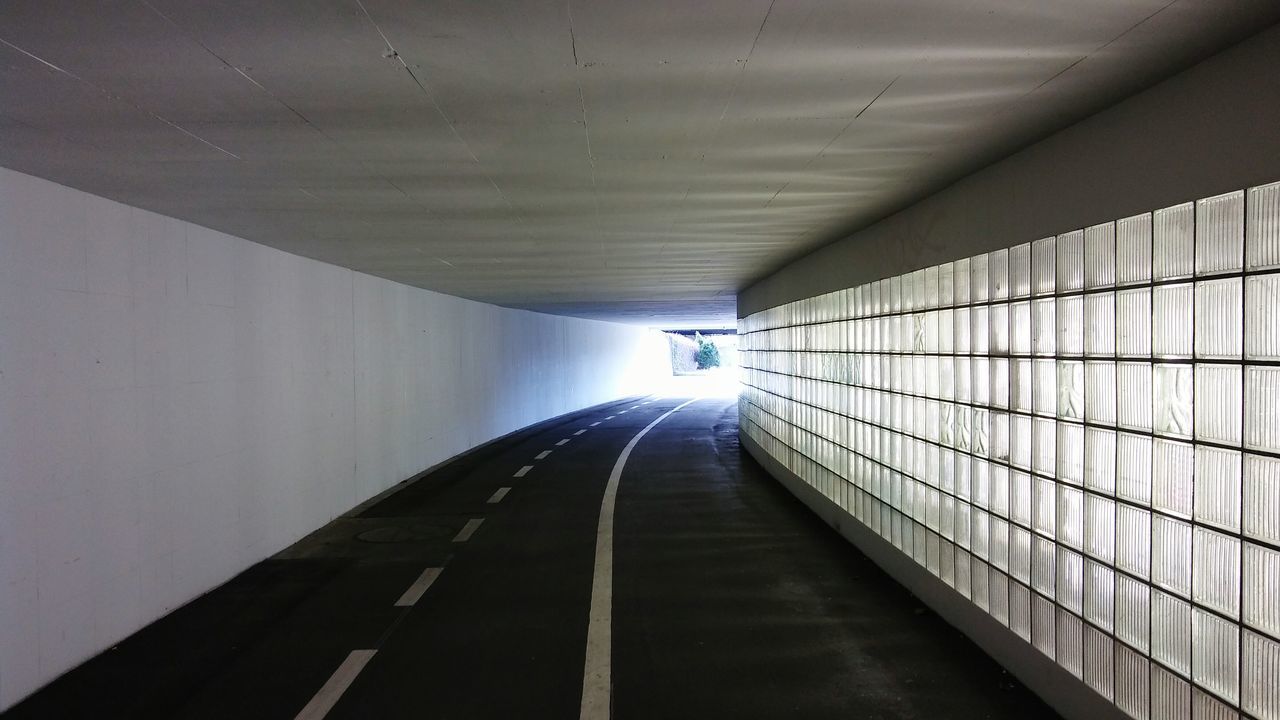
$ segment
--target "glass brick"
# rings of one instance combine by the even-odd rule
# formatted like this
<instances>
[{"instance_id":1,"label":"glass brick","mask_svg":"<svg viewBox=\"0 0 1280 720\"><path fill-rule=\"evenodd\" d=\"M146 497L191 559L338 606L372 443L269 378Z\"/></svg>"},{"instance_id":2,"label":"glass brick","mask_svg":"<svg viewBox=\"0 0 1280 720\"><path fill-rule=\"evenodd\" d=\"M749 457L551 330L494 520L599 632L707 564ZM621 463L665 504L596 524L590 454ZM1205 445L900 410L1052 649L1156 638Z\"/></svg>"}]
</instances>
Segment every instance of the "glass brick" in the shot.
<instances>
[{"instance_id":1,"label":"glass brick","mask_svg":"<svg viewBox=\"0 0 1280 720\"><path fill-rule=\"evenodd\" d=\"M1193 316L1194 286L1189 284L1158 286L1153 289L1152 355L1159 358L1190 358L1193 350Z\"/></svg>"},{"instance_id":2,"label":"glass brick","mask_svg":"<svg viewBox=\"0 0 1280 720\"><path fill-rule=\"evenodd\" d=\"M1119 404L1117 421L1119 426L1126 429L1151 431L1152 425L1152 367L1150 363L1120 362L1117 366L1117 381L1119 396L1125 398L1125 402Z\"/></svg>"},{"instance_id":3,"label":"glass brick","mask_svg":"<svg viewBox=\"0 0 1280 720\"><path fill-rule=\"evenodd\" d=\"M1243 346L1243 282L1241 278L1226 278L1216 280L1200 281L1195 284L1195 354L1197 358L1214 358L1237 359L1241 357Z\"/></svg>"},{"instance_id":4,"label":"glass brick","mask_svg":"<svg viewBox=\"0 0 1280 720\"><path fill-rule=\"evenodd\" d=\"M998 303L990 306L989 313L990 353L996 355L1007 355L1010 351L1010 329L1009 308L1008 304Z\"/></svg>"},{"instance_id":5,"label":"glass brick","mask_svg":"<svg viewBox=\"0 0 1280 720\"><path fill-rule=\"evenodd\" d=\"M1084 517L1084 493L1078 489L1058 484L1057 533L1057 538L1059 542L1077 550L1083 549ZM1061 567L1061 556L1058 563ZM1060 580L1062 570L1060 566Z\"/></svg>"},{"instance_id":6,"label":"glass brick","mask_svg":"<svg viewBox=\"0 0 1280 720\"><path fill-rule=\"evenodd\" d=\"M1275 544L1280 544L1280 459L1260 455L1246 454L1244 458L1243 512L1243 531L1246 536Z\"/></svg>"},{"instance_id":7,"label":"glass brick","mask_svg":"<svg viewBox=\"0 0 1280 720\"><path fill-rule=\"evenodd\" d=\"M1113 361L1090 361L1085 364L1085 418L1091 423L1112 426L1116 425L1117 394L1116 389L1116 367Z\"/></svg>"},{"instance_id":8,"label":"glass brick","mask_svg":"<svg viewBox=\"0 0 1280 720\"><path fill-rule=\"evenodd\" d=\"M1280 360L1280 311L1276 310L1280 302L1280 274L1248 277L1245 281L1245 299L1247 306L1244 314L1246 325L1244 336L1245 354L1248 359L1272 361Z\"/></svg>"},{"instance_id":9,"label":"glass brick","mask_svg":"<svg viewBox=\"0 0 1280 720\"><path fill-rule=\"evenodd\" d=\"M1084 234L1084 279L1085 287L1091 289L1109 287L1115 285L1116 257L1115 234L1115 223L1108 222L1087 228Z\"/></svg>"},{"instance_id":10,"label":"glass brick","mask_svg":"<svg viewBox=\"0 0 1280 720\"><path fill-rule=\"evenodd\" d=\"M1244 245L1244 191L1237 191L1197 201L1195 241L1196 273L1202 275L1238 271L1242 269Z\"/></svg>"},{"instance_id":11,"label":"glass brick","mask_svg":"<svg viewBox=\"0 0 1280 720\"><path fill-rule=\"evenodd\" d=\"M1156 664L1152 664L1150 681L1151 695L1151 718L1161 720L1191 720L1190 709L1190 684Z\"/></svg>"},{"instance_id":12,"label":"glass brick","mask_svg":"<svg viewBox=\"0 0 1280 720\"><path fill-rule=\"evenodd\" d=\"M1058 423L1057 428L1056 463L1056 476L1059 481L1079 486L1084 484L1084 430L1083 426L1070 423Z\"/></svg>"},{"instance_id":13,"label":"glass brick","mask_svg":"<svg viewBox=\"0 0 1280 720\"><path fill-rule=\"evenodd\" d=\"M988 582L988 590L990 609L990 614L998 621L1008 627L1009 621L1009 612L1008 605L1009 599L1008 576L994 568L989 571Z\"/></svg>"},{"instance_id":14,"label":"glass brick","mask_svg":"<svg viewBox=\"0 0 1280 720\"><path fill-rule=\"evenodd\" d=\"M1156 364L1153 368L1153 428L1156 433L1176 437L1190 438L1192 433L1193 409L1193 376L1192 367L1187 365Z\"/></svg>"},{"instance_id":15,"label":"glass brick","mask_svg":"<svg viewBox=\"0 0 1280 720\"><path fill-rule=\"evenodd\" d=\"M1148 720L1149 716L1148 711L1150 703L1149 676L1150 671L1148 659L1123 646L1117 646L1115 658L1115 703L1120 710L1136 720Z\"/></svg>"},{"instance_id":16,"label":"glass brick","mask_svg":"<svg viewBox=\"0 0 1280 720\"><path fill-rule=\"evenodd\" d=\"M1003 300L1009 298L1009 253L1007 249L993 251L988 255L989 300Z\"/></svg>"},{"instance_id":17,"label":"glass brick","mask_svg":"<svg viewBox=\"0 0 1280 720\"><path fill-rule=\"evenodd\" d=\"M1156 438L1153 442L1152 481L1152 507L1163 512L1185 518L1191 518L1193 509L1193 488L1194 448L1191 444Z\"/></svg>"},{"instance_id":18,"label":"glass brick","mask_svg":"<svg viewBox=\"0 0 1280 720\"><path fill-rule=\"evenodd\" d=\"M1057 236L1056 246L1056 286L1058 292L1083 289L1084 231L1074 231Z\"/></svg>"},{"instance_id":19,"label":"glass brick","mask_svg":"<svg viewBox=\"0 0 1280 720\"><path fill-rule=\"evenodd\" d=\"M1234 365L1218 365L1196 364L1195 369L1195 394L1198 399L1195 409L1195 436L1197 440L1222 443L1239 446L1242 438L1242 402L1241 367Z\"/></svg>"},{"instance_id":20,"label":"glass brick","mask_svg":"<svg viewBox=\"0 0 1280 720\"><path fill-rule=\"evenodd\" d=\"M1280 182L1248 189L1246 232L1246 265L1248 270L1256 270L1280 267Z\"/></svg>"},{"instance_id":21,"label":"glass brick","mask_svg":"<svg viewBox=\"0 0 1280 720\"><path fill-rule=\"evenodd\" d=\"M1202 445L1197 445L1195 451L1194 516L1197 521L1232 531L1239 531L1241 519L1242 487L1242 461L1241 452Z\"/></svg>"},{"instance_id":22,"label":"glass brick","mask_svg":"<svg viewBox=\"0 0 1280 720\"><path fill-rule=\"evenodd\" d=\"M1115 295L1111 292L1088 294L1084 299L1084 307L1085 323L1084 338L1085 354L1097 357L1107 357L1115 355L1116 346L1115 307Z\"/></svg>"},{"instance_id":23,"label":"glass brick","mask_svg":"<svg viewBox=\"0 0 1280 720\"><path fill-rule=\"evenodd\" d=\"M1085 494L1085 509L1084 548L1086 553L1106 563L1114 562L1116 540L1115 531L1115 501L1092 494Z\"/></svg>"},{"instance_id":24,"label":"glass brick","mask_svg":"<svg viewBox=\"0 0 1280 720\"><path fill-rule=\"evenodd\" d=\"M1191 559L1192 531L1191 524L1156 514L1152 516L1152 581L1155 585L1182 596L1189 597L1191 588Z\"/></svg>"},{"instance_id":25,"label":"glass brick","mask_svg":"<svg viewBox=\"0 0 1280 720\"><path fill-rule=\"evenodd\" d=\"M1116 292L1116 354L1121 357L1144 358L1152 356L1152 305L1150 288L1137 288Z\"/></svg>"},{"instance_id":26,"label":"glass brick","mask_svg":"<svg viewBox=\"0 0 1280 720\"><path fill-rule=\"evenodd\" d=\"M1010 517L1015 523L1030 527L1032 520L1032 490L1031 477L1027 472L1013 471L1010 475Z\"/></svg>"},{"instance_id":27,"label":"glass brick","mask_svg":"<svg viewBox=\"0 0 1280 720\"><path fill-rule=\"evenodd\" d=\"M1052 541L1034 534L1032 538L1032 586L1040 593L1051 598L1055 596L1056 572L1056 547Z\"/></svg>"},{"instance_id":28,"label":"glass brick","mask_svg":"<svg viewBox=\"0 0 1280 720\"><path fill-rule=\"evenodd\" d=\"M990 398L992 407L1002 409L1010 409L1010 361L1006 358L993 358L989 361L990 371Z\"/></svg>"},{"instance_id":29,"label":"glass brick","mask_svg":"<svg viewBox=\"0 0 1280 720\"><path fill-rule=\"evenodd\" d=\"M1033 466L1032 425L1032 419L1024 415L1013 415L1010 420L1010 428L1011 462L1014 467L1030 470Z\"/></svg>"},{"instance_id":30,"label":"glass brick","mask_svg":"<svg viewBox=\"0 0 1280 720\"><path fill-rule=\"evenodd\" d=\"M1120 220L1116 224L1116 284L1123 285L1148 282L1151 278L1152 260L1152 218L1150 212Z\"/></svg>"},{"instance_id":31,"label":"glass brick","mask_svg":"<svg viewBox=\"0 0 1280 720\"><path fill-rule=\"evenodd\" d=\"M1037 477L1033 479L1034 489L1033 522L1033 529L1051 538L1055 535L1056 527L1057 485L1051 480Z\"/></svg>"},{"instance_id":32,"label":"glass brick","mask_svg":"<svg viewBox=\"0 0 1280 720\"><path fill-rule=\"evenodd\" d=\"M1111 637L1085 624L1084 629L1084 653L1083 678L1086 684L1096 692L1108 700L1112 699L1114 692L1113 684L1114 678L1114 642Z\"/></svg>"},{"instance_id":33,"label":"glass brick","mask_svg":"<svg viewBox=\"0 0 1280 720\"><path fill-rule=\"evenodd\" d=\"M1272 452L1280 452L1280 367L1247 366L1245 370L1245 444L1250 449Z\"/></svg>"},{"instance_id":34,"label":"glass brick","mask_svg":"<svg viewBox=\"0 0 1280 720\"><path fill-rule=\"evenodd\" d=\"M1034 418L1032 427L1033 437L1033 468L1035 472L1047 476L1052 476L1056 470L1056 420L1041 418Z\"/></svg>"},{"instance_id":35,"label":"glass brick","mask_svg":"<svg viewBox=\"0 0 1280 720\"><path fill-rule=\"evenodd\" d=\"M1151 505L1151 438L1127 433L1116 433L1116 496L1143 505Z\"/></svg>"},{"instance_id":36,"label":"glass brick","mask_svg":"<svg viewBox=\"0 0 1280 720\"><path fill-rule=\"evenodd\" d=\"M954 266L954 301L957 306L969 304L972 300L972 295L970 291L971 283L971 261L967 258L955 261Z\"/></svg>"},{"instance_id":37,"label":"glass brick","mask_svg":"<svg viewBox=\"0 0 1280 720\"><path fill-rule=\"evenodd\" d=\"M1153 216L1153 263L1152 276L1155 281L1192 276L1194 268L1194 246L1195 240L1194 203L1184 203L1176 206L1154 211Z\"/></svg>"},{"instance_id":38,"label":"glass brick","mask_svg":"<svg viewBox=\"0 0 1280 720\"><path fill-rule=\"evenodd\" d=\"M1032 635L1033 643L1037 649L1050 658L1054 658L1056 654L1056 609L1052 602L1037 594L1033 594L1031 607L1032 617Z\"/></svg>"},{"instance_id":39,"label":"glass brick","mask_svg":"<svg viewBox=\"0 0 1280 720\"><path fill-rule=\"evenodd\" d=\"M970 257L970 295L972 303L984 303L988 301L990 288L988 267L989 261L988 255L982 254Z\"/></svg>"},{"instance_id":40,"label":"glass brick","mask_svg":"<svg viewBox=\"0 0 1280 720\"><path fill-rule=\"evenodd\" d=\"M1058 664L1077 678L1083 678L1083 659L1082 636L1083 628L1080 618L1059 608L1057 615L1056 630L1056 659Z\"/></svg>"},{"instance_id":41,"label":"glass brick","mask_svg":"<svg viewBox=\"0 0 1280 720\"><path fill-rule=\"evenodd\" d=\"M1011 305L1010 349L1013 355L1030 355L1032 351L1031 334L1031 304L1027 301L1016 302Z\"/></svg>"},{"instance_id":42,"label":"glass brick","mask_svg":"<svg viewBox=\"0 0 1280 720\"><path fill-rule=\"evenodd\" d=\"M1245 630L1242 648L1242 686L1241 708L1260 720L1280 720L1280 642Z\"/></svg>"},{"instance_id":43,"label":"glass brick","mask_svg":"<svg viewBox=\"0 0 1280 720\"><path fill-rule=\"evenodd\" d=\"M1010 378L1011 409L1029 414L1033 409L1033 366L1032 361L1025 359L1013 359L1010 364Z\"/></svg>"},{"instance_id":44,"label":"glass brick","mask_svg":"<svg viewBox=\"0 0 1280 720\"><path fill-rule=\"evenodd\" d=\"M1196 684L1233 703L1238 702L1240 645L1239 626L1198 608L1194 608L1192 617L1193 653L1192 667L1193 671L1192 679Z\"/></svg>"},{"instance_id":45,"label":"glass brick","mask_svg":"<svg viewBox=\"0 0 1280 720\"><path fill-rule=\"evenodd\" d=\"M949 262L938 265L939 306L945 308L950 307L954 304L955 296L954 273L954 263Z\"/></svg>"},{"instance_id":46,"label":"glass brick","mask_svg":"<svg viewBox=\"0 0 1280 720\"><path fill-rule=\"evenodd\" d=\"M1254 629L1280 639L1280 603L1275 595L1280 587L1280 551L1246 542L1243 547L1243 617L1245 624Z\"/></svg>"},{"instance_id":47,"label":"glass brick","mask_svg":"<svg viewBox=\"0 0 1280 720\"><path fill-rule=\"evenodd\" d=\"M1056 408L1058 417L1074 419L1084 419L1085 397L1084 363L1077 361L1058 361L1057 366L1057 399Z\"/></svg>"},{"instance_id":48,"label":"glass brick","mask_svg":"<svg viewBox=\"0 0 1280 720\"><path fill-rule=\"evenodd\" d=\"M971 352L975 355L986 355L990 352L989 317L989 310L987 305L973 307L970 311L971 317L970 344Z\"/></svg>"},{"instance_id":49,"label":"glass brick","mask_svg":"<svg viewBox=\"0 0 1280 720\"><path fill-rule=\"evenodd\" d=\"M1151 616L1151 653L1153 658L1184 677L1189 677L1191 670L1191 606L1188 602L1154 589L1151 594L1152 611Z\"/></svg>"},{"instance_id":50,"label":"glass brick","mask_svg":"<svg viewBox=\"0 0 1280 720\"><path fill-rule=\"evenodd\" d=\"M1033 403L1036 414L1048 416L1056 415L1058 394L1057 377L1057 363L1053 360L1035 359L1033 363L1034 380L1033 395Z\"/></svg>"},{"instance_id":51,"label":"glass brick","mask_svg":"<svg viewBox=\"0 0 1280 720\"><path fill-rule=\"evenodd\" d=\"M1032 350L1035 355L1042 356L1053 356L1056 352L1057 327L1056 322L1056 300L1052 298L1046 298L1032 301Z\"/></svg>"},{"instance_id":52,"label":"glass brick","mask_svg":"<svg viewBox=\"0 0 1280 720\"><path fill-rule=\"evenodd\" d=\"M1032 635L1031 612L1031 596L1029 588L1021 584L1015 583L1010 586L1010 628L1025 642L1031 642Z\"/></svg>"},{"instance_id":53,"label":"glass brick","mask_svg":"<svg viewBox=\"0 0 1280 720\"><path fill-rule=\"evenodd\" d=\"M1239 619L1241 550L1240 541L1236 538L1203 528L1195 527L1193 535L1193 553L1192 564L1193 572L1192 599L1198 604L1218 611L1232 618Z\"/></svg>"},{"instance_id":54,"label":"glass brick","mask_svg":"<svg viewBox=\"0 0 1280 720\"><path fill-rule=\"evenodd\" d=\"M1030 296L1032 283L1031 264L1031 243L1025 243L1009 249L1009 279L1010 293L1013 298Z\"/></svg>"},{"instance_id":55,"label":"glass brick","mask_svg":"<svg viewBox=\"0 0 1280 720\"><path fill-rule=\"evenodd\" d=\"M970 337L971 323L971 309L967 307L959 307L954 310L953 318L954 322L953 328L954 350L956 354L967 354L971 352L971 341Z\"/></svg>"},{"instance_id":56,"label":"glass brick","mask_svg":"<svg viewBox=\"0 0 1280 720\"><path fill-rule=\"evenodd\" d=\"M1116 469L1116 433L1112 430L1090 427L1085 430L1085 456L1084 479L1086 487L1107 495L1115 495Z\"/></svg>"},{"instance_id":57,"label":"glass brick","mask_svg":"<svg viewBox=\"0 0 1280 720\"><path fill-rule=\"evenodd\" d=\"M1239 720L1239 713L1234 709L1196 687L1192 687L1192 720Z\"/></svg>"},{"instance_id":58,"label":"glass brick","mask_svg":"<svg viewBox=\"0 0 1280 720\"><path fill-rule=\"evenodd\" d=\"M1032 247L1032 285L1033 293L1037 295L1052 295L1055 291L1055 274L1056 238L1049 237L1033 242Z\"/></svg>"},{"instance_id":59,"label":"glass brick","mask_svg":"<svg viewBox=\"0 0 1280 720\"><path fill-rule=\"evenodd\" d=\"M1125 504L1117 504L1117 522L1116 567L1143 578L1150 578L1151 544L1151 513Z\"/></svg>"},{"instance_id":60,"label":"glass brick","mask_svg":"<svg viewBox=\"0 0 1280 720\"><path fill-rule=\"evenodd\" d=\"M1143 653L1146 654L1150 645L1150 586L1124 574L1116 574L1115 579L1115 630L1117 638Z\"/></svg>"},{"instance_id":61,"label":"glass brick","mask_svg":"<svg viewBox=\"0 0 1280 720\"><path fill-rule=\"evenodd\" d=\"M1084 299L1080 296L1058 297L1056 308L1056 317L1057 333L1056 340L1057 352L1062 355L1078 356L1084 354Z\"/></svg>"}]
</instances>

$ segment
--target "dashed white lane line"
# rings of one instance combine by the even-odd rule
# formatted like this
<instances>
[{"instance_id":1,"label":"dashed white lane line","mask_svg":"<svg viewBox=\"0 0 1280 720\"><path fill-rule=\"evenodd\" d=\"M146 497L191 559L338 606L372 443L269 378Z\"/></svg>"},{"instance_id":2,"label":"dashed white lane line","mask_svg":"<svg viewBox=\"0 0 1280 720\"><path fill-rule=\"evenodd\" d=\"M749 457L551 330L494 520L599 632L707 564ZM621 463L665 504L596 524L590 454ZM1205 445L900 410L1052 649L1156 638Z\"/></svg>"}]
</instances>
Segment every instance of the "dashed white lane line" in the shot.
<instances>
[{"instance_id":1,"label":"dashed white lane line","mask_svg":"<svg viewBox=\"0 0 1280 720\"><path fill-rule=\"evenodd\" d=\"M422 573L395 603L395 607L409 607L415 605L418 601L440 575L442 568L436 567L428 567Z\"/></svg>"},{"instance_id":2,"label":"dashed white lane line","mask_svg":"<svg viewBox=\"0 0 1280 720\"><path fill-rule=\"evenodd\" d=\"M488 499L487 504L496 504L502 501L505 496L510 492L511 488L509 487L501 487Z\"/></svg>"},{"instance_id":3,"label":"dashed white lane line","mask_svg":"<svg viewBox=\"0 0 1280 720\"><path fill-rule=\"evenodd\" d=\"M540 452L538 455L534 456L536 460L541 460L546 458L553 451L549 450Z\"/></svg>"},{"instance_id":4,"label":"dashed white lane line","mask_svg":"<svg viewBox=\"0 0 1280 720\"><path fill-rule=\"evenodd\" d=\"M630 409L635 410L633 409L637 409L641 406L639 405L635 405L630 408Z\"/></svg>"},{"instance_id":5,"label":"dashed white lane line","mask_svg":"<svg viewBox=\"0 0 1280 720\"><path fill-rule=\"evenodd\" d=\"M596 421L598 422L591 423L590 427L595 427L600 425L601 423L601 421Z\"/></svg>"},{"instance_id":6,"label":"dashed white lane line","mask_svg":"<svg viewBox=\"0 0 1280 720\"><path fill-rule=\"evenodd\" d=\"M623 410L618 413L619 415L624 414L625 414L629 411L627 410Z\"/></svg>"},{"instance_id":7,"label":"dashed white lane line","mask_svg":"<svg viewBox=\"0 0 1280 720\"><path fill-rule=\"evenodd\" d=\"M615 415L613 415L606 417L605 420L610 420L614 419Z\"/></svg>"},{"instance_id":8,"label":"dashed white lane line","mask_svg":"<svg viewBox=\"0 0 1280 720\"><path fill-rule=\"evenodd\" d=\"M352 651L310 701L296 716L294 720L322 720L333 707L377 651L372 649L360 649Z\"/></svg>"},{"instance_id":9,"label":"dashed white lane line","mask_svg":"<svg viewBox=\"0 0 1280 720\"><path fill-rule=\"evenodd\" d=\"M609 477L602 502L598 524L594 571L584 669L584 676L579 720L606 720L610 717L611 687L612 573L614 511L620 478L630 453L645 434L669 416L697 400L697 397L676 407L654 420L631 439L618 458Z\"/></svg>"},{"instance_id":10,"label":"dashed white lane line","mask_svg":"<svg viewBox=\"0 0 1280 720\"><path fill-rule=\"evenodd\" d=\"M570 442L570 439L566 438L562 439L555 444L558 446L562 446Z\"/></svg>"},{"instance_id":11,"label":"dashed white lane line","mask_svg":"<svg viewBox=\"0 0 1280 720\"><path fill-rule=\"evenodd\" d=\"M483 518L474 518L467 521L464 526L453 539L454 544L468 541L483 522Z\"/></svg>"},{"instance_id":12,"label":"dashed white lane line","mask_svg":"<svg viewBox=\"0 0 1280 720\"><path fill-rule=\"evenodd\" d=\"M583 434L588 430L585 429L580 429L574 433L575 436L579 436Z\"/></svg>"},{"instance_id":13,"label":"dashed white lane line","mask_svg":"<svg viewBox=\"0 0 1280 720\"><path fill-rule=\"evenodd\" d=\"M522 467L514 473L513 477L519 478L524 477L527 473L533 469L533 465L527 465Z\"/></svg>"}]
</instances>

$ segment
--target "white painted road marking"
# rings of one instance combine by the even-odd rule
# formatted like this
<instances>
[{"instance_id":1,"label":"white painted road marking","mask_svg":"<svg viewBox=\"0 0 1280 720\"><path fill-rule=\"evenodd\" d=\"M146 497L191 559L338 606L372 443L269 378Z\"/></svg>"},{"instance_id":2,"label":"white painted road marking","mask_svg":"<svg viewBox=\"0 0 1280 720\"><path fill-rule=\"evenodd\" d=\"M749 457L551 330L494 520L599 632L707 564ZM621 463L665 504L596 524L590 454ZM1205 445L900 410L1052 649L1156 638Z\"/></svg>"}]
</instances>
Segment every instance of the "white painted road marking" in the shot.
<instances>
[{"instance_id":1,"label":"white painted road marking","mask_svg":"<svg viewBox=\"0 0 1280 720\"><path fill-rule=\"evenodd\" d=\"M624 414L625 414L629 411L627 410L623 410L618 413L619 415Z\"/></svg>"},{"instance_id":2,"label":"white painted road marking","mask_svg":"<svg viewBox=\"0 0 1280 720\"><path fill-rule=\"evenodd\" d=\"M394 606L401 607L409 607L415 605L425 592L434 582L441 573L442 568L434 567L430 567L425 569L417 579L396 602Z\"/></svg>"},{"instance_id":3,"label":"white painted road marking","mask_svg":"<svg viewBox=\"0 0 1280 720\"><path fill-rule=\"evenodd\" d=\"M583 434L588 430L585 429L580 429L574 433L575 436L579 436Z\"/></svg>"},{"instance_id":4,"label":"white painted road marking","mask_svg":"<svg viewBox=\"0 0 1280 720\"><path fill-rule=\"evenodd\" d=\"M613 415L606 417L605 420L610 420L614 419L615 416Z\"/></svg>"},{"instance_id":5,"label":"white painted road marking","mask_svg":"<svg viewBox=\"0 0 1280 720\"><path fill-rule=\"evenodd\" d=\"M669 416L697 400L697 397L676 407L659 417L634 436L622 451L611 472L602 501L598 525L593 582L584 668L584 678L579 720L606 720L610 717L611 691L612 568L614 511L620 478L630 453L644 435Z\"/></svg>"},{"instance_id":6,"label":"white painted road marking","mask_svg":"<svg viewBox=\"0 0 1280 720\"><path fill-rule=\"evenodd\" d=\"M490 504L498 504L507 494L511 489L510 487L501 487L486 501Z\"/></svg>"},{"instance_id":7,"label":"white painted road marking","mask_svg":"<svg viewBox=\"0 0 1280 720\"><path fill-rule=\"evenodd\" d=\"M326 716L364 667L377 651L370 648L352 651L306 706L296 715L295 720L320 720Z\"/></svg>"},{"instance_id":8,"label":"white painted road marking","mask_svg":"<svg viewBox=\"0 0 1280 720\"><path fill-rule=\"evenodd\" d=\"M598 422L591 423L590 427L595 427L600 425L601 423L600 421L596 421Z\"/></svg>"},{"instance_id":9,"label":"white painted road marking","mask_svg":"<svg viewBox=\"0 0 1280 720\"><path fill-rule=\"evenodd\" d=\"M474 518L467 521L465 525L453 539L454 543L467 542L483 522L483 518Z\"/></svg>"},{"instance_id":10,"label":"white painted road marking","mask_svg":"<svg viewBox=\"0 0 1280 720\"><path fill-rule=\"evenodd\" d=\"M631 409L636 409L640 407L640 405L635 405L630 408Z\"/></svg>"},{"instance_id":11,"label":"white painted road marking","mask_svg":"<svg viewBox=\"0 0 1280 720\"><path fill-rule=\"evenodd\" d=\"M514 473L513 477L517 477L517 478L525 476L529 471L533 469L533 466L527 465L522 467Z\"/></svg>"},{"instance_id":12,"label":"white painted road marking","mask_svg":"<svg viewBox=\"0 0 1280 720\"><path fill-rule=\"evenodd\" d=\"M535 460L541 460L546 458L553 451L547 450L542 452L535 456Z\"/></svg>"},{"instance_id":13,"label":"white painted road marking","mask_svg":"<svg viewBox=\"0 0 1280 720\"><path fill-rule=\"evenodd\" d=\"M560 440L555 444L558 446L562 446L566 444L570 441L568 438Z\"/></svg>"}]
</instances>

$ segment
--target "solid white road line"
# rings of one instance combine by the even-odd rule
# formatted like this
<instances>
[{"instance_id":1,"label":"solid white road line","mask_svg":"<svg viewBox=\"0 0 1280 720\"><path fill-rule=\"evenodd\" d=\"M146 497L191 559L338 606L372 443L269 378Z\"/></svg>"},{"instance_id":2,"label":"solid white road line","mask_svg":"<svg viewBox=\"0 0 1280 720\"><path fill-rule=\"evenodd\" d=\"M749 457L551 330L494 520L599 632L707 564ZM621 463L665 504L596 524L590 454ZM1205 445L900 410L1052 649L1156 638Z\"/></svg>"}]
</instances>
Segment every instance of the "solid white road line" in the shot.
<instances>
[{"instance_id":1,"label":"solid white road line","mask_svg":"<svg viewBox=\"0 0 1280 720\"><path fill-rule=\"evenodd\" d=\"M547 451L543 451L534 457L537 460L541 460L546 458L553 451L549 450L545 450Z\"/></svg>"},{"instance_id":2,"label":"solid white road line","mask_svg":"<svg viewBox=\"0 0 1280 720\"><path fill-rule=\"evenodd\" d=\"M364 667L375 654L377 650L369 649L361 649L352 651L306 706L296 715L295 720L322 720L338 701Z\"/></svg>"},{"instance_id":3,"label":"solid white road line","mask_svg":"<svg viewBox=\"0 0 1280 720\"><path fill-rule=\"evenodd\" d=\"M514 473L513 477L519 478L524 476L534 468L530 465L522 466L522 467Z\"/></svg>"},{"instance_id":4,"label":"solid white road line","mask_svg":"<svg viewBox=\"0 0 1280 720\"><path fill-rule=\"evenodd\" d=\"M562 446L566 444L570 441L568 438L560 440L555 444L558 446Z\"/></svg>"},{"instance_id":5,"label":"solid white road line","mask_svg":"<svg viewBox=\"0 0 1280 720\"><path fill-rule=\"evenodd\" d=\"M417 579L394 604L398 607L409 607L415 605L425 592L434 582L441 573L442 568L436 567L430 567L425 569Z\"/></svg>"},{"instance_id":6,"label":"solid white road line","mask_svg":"<svg viewBox=\"0 0 1280 720\"><path fill-rule=\"evenodd\" d=\"M601 423L600 421L596 421L598 422L591 423L590 427L595 427L600 425Z\"/></svg>"},{"instance_id":7,"label":"solid white road line","mask_svg":"<svg viewBox=\"0 0 1280 720\"><path fill-rule=\"evenodd\" d=\"M629 455L644 435L669 416L697 400L696 398L676 407L654 420L631 439L618 458L609 477L602 501L598 525L594 572L585 659L583 687L579 720L607 720L610 716L611 694L611 654L613 539L614 513L619 482Z\"/></svg>"},{"instance_id":8,"label":"solid white road line","mask_svg":"<svg viewBox=\"0 0 1280 720\"><path fill-rule=\"evenodd\" d=\"M453 539L454 544L468 541L483 522L483 518L474 518L467 521L465 525Z\"/></svg>"},{"instance_id":9,"label":"solid white road line","mask_svg":"<svg viewBox=\"0 0 1280 720\"><path fill-rule=\"evenodd\" d=\"M583 434L588 430L585 429L580 429L574 433L575 436L579 436Z\"/></svg>"},{"instance_id":10,"label":"solid white road line","mask_svg":"<svg viewBox=\"0 0 1280 720\"><path fill-rule=\"evenodd\" d=\"M486 501L490 504L497 504L510 492L511 488L509 487L501 487Z\"/></svg>"}]
</instances>

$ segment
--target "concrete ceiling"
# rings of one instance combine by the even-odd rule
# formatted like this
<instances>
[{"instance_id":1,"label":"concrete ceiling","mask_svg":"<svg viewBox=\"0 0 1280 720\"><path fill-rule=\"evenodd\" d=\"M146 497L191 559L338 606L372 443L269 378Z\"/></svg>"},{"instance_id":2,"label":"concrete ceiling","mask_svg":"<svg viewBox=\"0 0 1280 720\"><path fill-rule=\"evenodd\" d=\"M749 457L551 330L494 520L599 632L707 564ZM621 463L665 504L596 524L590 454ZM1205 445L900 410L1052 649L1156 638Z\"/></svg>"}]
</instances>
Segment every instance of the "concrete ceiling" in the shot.
<instances>
[{"instance_id":1,"label":"concrete ceiling","mask_svg":"<svg viewBox=\"0 0 1280 720\"><path fill-rule=\"evenodd\" d=\"M665 326L709 326L732 319L735 291L785 262L889 213L956 178L1280 20L1280 3L1270 0L487 0L5 0L0 5L0 164L296 253L418 286L515 307Z\"/></svg>"}]
</instances>

